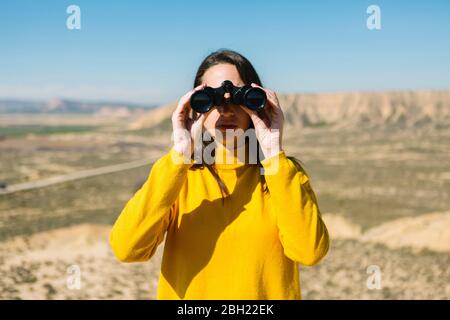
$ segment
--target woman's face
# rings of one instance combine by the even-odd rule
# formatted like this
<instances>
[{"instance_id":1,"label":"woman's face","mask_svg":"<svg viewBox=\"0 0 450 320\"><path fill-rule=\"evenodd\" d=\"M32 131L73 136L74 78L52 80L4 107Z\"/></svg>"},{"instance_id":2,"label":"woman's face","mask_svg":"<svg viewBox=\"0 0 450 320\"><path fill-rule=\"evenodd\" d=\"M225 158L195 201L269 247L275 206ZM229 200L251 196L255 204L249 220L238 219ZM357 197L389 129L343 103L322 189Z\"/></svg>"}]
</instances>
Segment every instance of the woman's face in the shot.
<instances>
[{"instance_id":1,"label":"woman's face","mask_svg":"<svg viewBox=\"0 0 450 320\"><path fill-rule=\"evenodd\" d=\"M250 117L240 106L227 102L230 98L230 93L224 94L225 102L223 106L215 106L205 114L204 127L212 137L216 138L216 130L222 133L223 141L226 144L226 130L233 130L241 129L245 131L249 128L251 121ZM202 82L211 87L215 88L220 87L223 81L230 80L235 86L242 87L244 84L235 66L231 64L219 64L209 68L203 75Z\"/></svg>"}]
</instances>

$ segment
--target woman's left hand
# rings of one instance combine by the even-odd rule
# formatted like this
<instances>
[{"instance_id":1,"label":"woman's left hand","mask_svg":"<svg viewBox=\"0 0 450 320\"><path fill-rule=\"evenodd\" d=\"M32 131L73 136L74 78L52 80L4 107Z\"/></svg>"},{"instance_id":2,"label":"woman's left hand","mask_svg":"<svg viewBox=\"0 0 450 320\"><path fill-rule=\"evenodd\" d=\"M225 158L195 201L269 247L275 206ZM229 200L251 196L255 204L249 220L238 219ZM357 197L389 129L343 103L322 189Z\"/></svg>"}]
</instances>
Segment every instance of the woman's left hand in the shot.
<instances>
[{"instance_id":1,"label":"woman's left hand","mask_svg":"<svg viewBox=\"0 0 450 320\"><path fill-rule=\"evenodd\" d=\"M265 107L261 111L257 112L242 106L239 106L250 116L255 128L255 133L265 157L265 158L269 158L279 153L282 149L282 135L284 120L284 115L281 109L276 93L270 90L263 88L256 84L252 83L251 86L260 88L266 92L267 100Z\"/></svg>"}]
</instances>

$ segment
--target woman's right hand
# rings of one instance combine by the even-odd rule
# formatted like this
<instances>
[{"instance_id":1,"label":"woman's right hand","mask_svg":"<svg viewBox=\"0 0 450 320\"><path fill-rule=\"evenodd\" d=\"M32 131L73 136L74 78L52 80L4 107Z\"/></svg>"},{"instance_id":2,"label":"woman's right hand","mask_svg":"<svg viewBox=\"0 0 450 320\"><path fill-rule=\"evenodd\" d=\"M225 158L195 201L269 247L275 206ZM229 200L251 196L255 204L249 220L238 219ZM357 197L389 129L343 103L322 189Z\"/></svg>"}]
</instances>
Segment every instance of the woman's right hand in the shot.
<instances>
[{"instance_id":1,"label":"woman's right hand","mask_svg":"<svg viewBox=\"0 0 450 320\"><path fill-rule=\"evenodd\" d=\"M173 111L172 117L173 135L174 149L183 154L188 158L191 158L194 148L194 143L201 143L203 128L203 124L205 117L205 113L197 115L196 119L193 119L190 115L191 106L190 105L190 99L193 93L204 88L207 85L203 84L198 86L181 97L174 112Z\"/></svg>"}]
</instances>

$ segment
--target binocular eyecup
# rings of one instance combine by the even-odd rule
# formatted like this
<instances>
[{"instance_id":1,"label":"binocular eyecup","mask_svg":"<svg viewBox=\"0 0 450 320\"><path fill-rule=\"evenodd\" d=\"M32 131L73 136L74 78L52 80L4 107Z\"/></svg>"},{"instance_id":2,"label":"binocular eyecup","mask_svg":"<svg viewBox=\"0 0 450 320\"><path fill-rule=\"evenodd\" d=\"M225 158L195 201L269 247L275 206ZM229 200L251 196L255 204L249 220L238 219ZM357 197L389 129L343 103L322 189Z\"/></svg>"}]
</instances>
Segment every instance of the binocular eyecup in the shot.
<instances>
[{"instance_id":1,"label":"binocular eyecup","mask_svg":"<svg viewBox=\"0 0 450 320\"><path fill-rule=\"evenodd\" d=\"M225 80L220 87L216 88L206 87L203 89L193 93L190 99L190 104L193 110L199 113L204 113L209 111L214 106L219 106L224 104L224 93L230 93L231 98L231 102L237 105L242 105L252 110L257 111L263 109L266 103L267 99L265 91L260 88L250 86L249 84L242 87L235 87L232 82L228 80Z\"/></svg>"}]
</instances>

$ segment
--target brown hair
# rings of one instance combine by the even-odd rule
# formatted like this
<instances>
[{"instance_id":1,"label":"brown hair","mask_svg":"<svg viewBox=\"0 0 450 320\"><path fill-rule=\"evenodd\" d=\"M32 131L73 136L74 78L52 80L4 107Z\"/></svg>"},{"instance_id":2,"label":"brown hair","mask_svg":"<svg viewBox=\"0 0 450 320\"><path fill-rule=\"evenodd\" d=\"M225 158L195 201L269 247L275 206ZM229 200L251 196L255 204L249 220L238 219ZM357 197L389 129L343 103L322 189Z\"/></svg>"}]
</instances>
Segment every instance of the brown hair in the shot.
<instances>
[{"instance_id":1,"label":"brown hair","mask_svg":"<svg viewBox=\"0 0 450 320\"><path fill-rule=\"evenodd\" d=\"M194 88L198 86L202 83L202 78L206 71L211 67L220 64L231 64L235 66L244 84L249 84L254 83L262 87L262 83L256 71L250 61L240 54L234 51L225 49L221 49L210 54L202 61L197 71L194 82ZM218 184L222 195L222 204L224 201L225 195L228 196L230 195L229 191L221 179L212 165L203 161L200 163L195 164L189 169L193 170L202 169L206 166L214 177ZM261 175L261 185L265 193L269 192L264 175ZM257 143L257 166L262 167L259 157L261 153L259 141ZM287 157L293 161L296 167L300 166L299 161L293 157ZM197 115L195 111L191 110L195 119ZM254 128L253 121L248 128Z\"/></svg>"}]
</instances>

